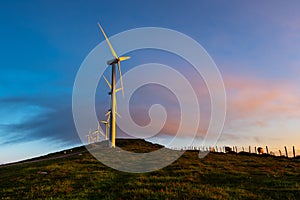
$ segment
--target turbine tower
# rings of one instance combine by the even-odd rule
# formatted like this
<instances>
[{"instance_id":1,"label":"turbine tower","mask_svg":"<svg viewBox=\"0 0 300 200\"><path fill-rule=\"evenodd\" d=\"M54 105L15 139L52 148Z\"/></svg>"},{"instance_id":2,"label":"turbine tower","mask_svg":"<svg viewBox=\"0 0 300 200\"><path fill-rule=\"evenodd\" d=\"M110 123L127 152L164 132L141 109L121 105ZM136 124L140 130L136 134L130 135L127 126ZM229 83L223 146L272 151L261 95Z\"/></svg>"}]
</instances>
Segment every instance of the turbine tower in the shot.
<instances>
[{"instance_id":1,"label":"turbine tower","mask_svg":"<svg viewBox=\"0 0 300 200\"><path fill-rule=\"evenodd\" d=\"M131 58L127 56L125 57L118 57L111 44L103 29L100 24L99 22L98 25L102 33L105 38L107 43L114 58L111 60L107 61L107 65L111 65L112 69L112 74L111 83L109 83L105 77L104 77L111 90L110 94L111 96L111 110L110 114L111 118L110 123L110 135L109 139L111 143L111 147L115 148L116 130L116 113L117 115L116 106L116 92L120 91L121 90L124 97L124 91L121 71L120 62L123 61L130 59ZM121 88L116 89L116 65L118 66L119 78L120 78Z\"/></svg>"}]
</instances>

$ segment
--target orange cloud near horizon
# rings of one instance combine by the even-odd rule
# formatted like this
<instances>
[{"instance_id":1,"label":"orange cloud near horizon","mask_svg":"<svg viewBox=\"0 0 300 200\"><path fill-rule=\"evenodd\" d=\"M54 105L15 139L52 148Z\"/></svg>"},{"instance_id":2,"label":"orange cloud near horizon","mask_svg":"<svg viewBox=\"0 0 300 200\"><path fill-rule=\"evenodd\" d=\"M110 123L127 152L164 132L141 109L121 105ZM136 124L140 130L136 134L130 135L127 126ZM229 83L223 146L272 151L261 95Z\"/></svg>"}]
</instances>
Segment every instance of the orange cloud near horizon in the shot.
<instances>
[{"instance_id":1,"label":"orange cloud near horizon","mask_svg":"<svg viewBox=\"0 0 300 200\"><path fill-rule=\"evenodd\" d=\"M281 137L285 137L284 141L287 143L289 142L300 141L300 138L297 133L300 129L300 123L297 122L298 118L300 119L300 93L293 83L287 82L276 82L273 80L260 79L256 77L232 75L230 76L226 75L224 77L224 83L227 95L227 117L224 128L222 137L229 141L245 141L249 140L249 143L265 142L274 143L282 141ZM192 83L199 100L201 115L201 120L197 135L200 138L206 134L208 128L211 111L209 102L207 101L210 97L203 81L191 80ZM148 94L154 93L165 102L169 102L171 112L169 113L167 121L161 133L174 136L178 130L179 124L180 109L176 108L176 100L162 90L153 90L149 88ZM147 115L142 116L148 112L145 110L144 114L136 112L136 119L140 120L145 117L149 119ZM188 129L186 136L194 135ZM185 90L181 92L185 95ZM190 105L191 109L195 105ZM256 138L260 138L259 142ZM142 120L145 122L149 120Z\"/></svg>"},{"instance_id":2,"label":"orange cloud near horizon","mask_svg":"<svg viewBox=\"0 0 300 200\"><path fill-rule=\"evenodd\" d=\"M300 117L300 110L297 109L300 107L300 94L295 87L293 83L285 82L276 82L272 80L264 80L256 78L237 76L226 76L224 81L227 92L227 96L228 110L230 117L234 118L239 117L239 118L257 116L269 118L284 117Z\"/></svg>"}]
</instances>

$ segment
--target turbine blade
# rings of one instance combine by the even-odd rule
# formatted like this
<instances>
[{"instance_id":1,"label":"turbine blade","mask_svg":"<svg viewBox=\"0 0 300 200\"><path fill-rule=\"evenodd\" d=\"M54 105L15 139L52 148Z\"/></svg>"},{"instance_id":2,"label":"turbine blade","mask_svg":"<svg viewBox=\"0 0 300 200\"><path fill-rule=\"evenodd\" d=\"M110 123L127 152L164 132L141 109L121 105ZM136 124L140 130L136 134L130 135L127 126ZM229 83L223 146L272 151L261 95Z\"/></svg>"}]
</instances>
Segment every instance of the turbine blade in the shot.
<instances>
[{"instance_id":1,"label":"turbine blade","mask_svg":"<svg viewBox=\"0 0 300 200\"><path fill-rule=\"evenodd\" d=\"M120 61L118 61L118 68L120 79L122 93L123 99L124 97L124 88L123 84L122 75L120 64Z\"/></svg>"},{"instance_id":2,"label":"turbine blade","mask_svg":"<svg viewBox=\"0 0 300 200\"><path fill-rule=\"evenodd\" d=\"M116 115L120 118L122 118L120 114L116 112Z\"/></svg>"},{"instance_id":3,"label":"turbine blade","mask_svg":"<svg viewBox=\"0 0 300 200\"><path fill-rule=\"evenodd\" d=\"M100 134L105 137L105 134L101 131L99 131L99 135Z\"/></svg>"},{"instance_id":4,"label":"turbine blade","mask_svg":"<svg viewBox=\"0 0 300 200\"><path fill-rule=\"evenodd\" d=\"M119 61L123 61L127 60L131 58L130 56L125 56L123 57L119 57Z\"/></svg>"},{"instance_id":5,"label":"turbine blade","mask_svg":"<svg viewBox=\"0 0 300 200\"><path fill-rule=\"evenodd\" d=\"M107 121L109 125L110 117L110 113L107 118Z\"/></svg>"},{"instance_id":6,"label":"turbine blade","mask_svg":"<svg viewBox=\"0 0 300 200\"><path fill-rule=\"evenodd\" d=\"M110 109L105 115L106 116L110 115L111 111Z\"/></svg>"},{"instance_id":7,"label":"turbine blade","mask_svg":"<svg viewBox=\"0 0 300 200\"><path fill-rule=\"evenodd\" d=\"M105 80L110 89L112 88L111 85L105 76L103 74L103 77Z\"/></svg>"},{"instance_id":8,"label":"turbine blade","mask_svg":"<svg viewBox=\"0 0 300 200\"><path fill-rule=\"evenodd\" d=\"M118 60L118 57L111 44L102 27L98 21L98 25L107 42L112 54L116 60L117 58Z\"/></svg>"},{"instance_id":9,"label":"turbine blade","mask_svg":"<svg viewBox=\"0 0 300 200\"><path fill-rule=\"evenodd\" d=\"M118 88L117 90L116 88L116 92L118 92L122 90L122 88Z\"/></svg>"},{"instance_id":10,"label":"turbine blade","mask_svg":"<svg viewBox=\"0 0 300 200\"><path fill-rule=\"evenodd\" d=\"M112 110L108 110L108 112L104 115L108 117L107 118L106 122L109 124L110 117L111 111Z\"/></svg>"},{"instance_id":11,"label":"turbine blade","mask_svg":"<svg viewBox=\"0 0 300 200\"><path fill-rule=\"evenodd\" d=\"M123 118L121 116L117 111L117 103L116 106L116 114L119 118Z\"/></svg>"}]
</instances>

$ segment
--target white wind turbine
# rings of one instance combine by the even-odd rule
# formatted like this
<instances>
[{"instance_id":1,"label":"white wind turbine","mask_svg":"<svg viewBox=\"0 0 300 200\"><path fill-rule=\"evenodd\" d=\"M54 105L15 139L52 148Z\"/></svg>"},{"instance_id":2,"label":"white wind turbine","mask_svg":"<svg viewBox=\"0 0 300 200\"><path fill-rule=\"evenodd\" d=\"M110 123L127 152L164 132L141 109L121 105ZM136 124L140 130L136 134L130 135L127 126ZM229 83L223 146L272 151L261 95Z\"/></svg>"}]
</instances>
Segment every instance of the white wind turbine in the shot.
<instances>
[{"instance_id":1,"label":"white wind turbine","mask_svg":"<svg viewBox=\"0 0 300 200\"><path fill-rule=\"evenodd\" d=\"M117 115L116 106L116 92L120 91L121 90L124 97L124 90L121 71L120 62L123 61L130 59L131 58L127 56L125 57L118 57L111 44L103 29L99 23L98 24L98 25L102 33L105 38L107 43L114 58L114 59L107 61L107 64L112 66L112 73L111 84L104 76L104 78L111 90L110 94L111 96L111 110L110 114L111 118L110 123L110 135L109 139L111 143L111 147L115 147L116 131L116 113ZM118 66L119 75L121 86L121 88L116 89L116 63Z\"/></svg>"},{"instance_id":2,"label":"white wind turbine","mask_svg":"<svg viewBox=\"0 0 300 200\"><path fill-rule=\"evenodd\" d=\"M110 123L109 124L110 120L111 111L109 110L106 114L105 116L107 116L107 120L102 120L99 122L105 125L105 139L108 140L108 138Z\"/></svg>"},{"instance_id":3,"label":"white wind turbine","mask_svg":"<svg viewBox=\"0 0 300 200\"><path fill-rule=\"evenodd\" d=\"M92 143L91 142L91 130L90 128L88 135L85 136L87 136L88 144Z\"/></svg>"},{"instance_id":4,"label":"white wind turbine","mask_svg":"<svg viewBox=\"0 0 300 200\"><path fill-rule=\"evenodd\" d=\"M94 143L99 141L99 137L98 139L99 134L100 134L105 137L104 133L102 132L100 126L100 122L98 122L98 126L96 130L92 133L92 137L93 135L92 139Z\"/></svg>"}]
</instances>

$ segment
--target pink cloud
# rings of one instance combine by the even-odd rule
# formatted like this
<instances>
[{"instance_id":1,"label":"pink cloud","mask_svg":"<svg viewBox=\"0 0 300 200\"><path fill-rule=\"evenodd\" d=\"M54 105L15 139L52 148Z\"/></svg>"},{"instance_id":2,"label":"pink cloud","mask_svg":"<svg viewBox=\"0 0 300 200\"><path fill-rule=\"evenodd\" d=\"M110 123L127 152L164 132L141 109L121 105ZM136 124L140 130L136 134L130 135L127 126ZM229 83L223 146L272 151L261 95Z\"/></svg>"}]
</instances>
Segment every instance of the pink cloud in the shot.
<instances>
[{"instance_id":1,"label":"pink cloud","mask_svg":"<svg viewBox=\"0 0 300 200\"><path fill-rule=\"evenodd\" d=\"M131 110L132 116L135 122L140 125L143 126L147 125L150 121L148 113L150 106L154 103L159 103L165 108L168 115L167 120L164 126L161 131L162 135L163 134L174 136L177 132L179 128L180 124L181 116L181 112L178 100L175 95L163 88L155 86L148 86L141 89L136 95L137 98L132 102L132 108ZM208 126L210 115L210 105L209 94L203 80L199 80L200 76L192 77L191 83L199 101L201 114L200 119L200 125L197 133L201 134L206 133ZM188 97L187 91L180 84L178 86L180 93L175 94L179 96L184 96ZM183 104L188 104L191 112L195 111L195 107L188 98L184 98ZM187 130L185 135L189 136L194 135L193 131ZM194 123L193 119L191 119L190 123ZM189 127L189 124L186 124L185 127Z\"/></svg>"},{"instance_id":2,"label":"pink cloud","mask_svg":"<svg viewBox=\"0 0 300 200\"><path fill-rule=\"evenodd\" d=\"M272 138L282 137L280 133L288 130L281 123L288 124L289 119L296 119L300 117L300 93L293 82L287 81L279 81L263 79L242 75L227 75L223 77L227 95L227 119L225 124L224 133L222 140L229 142L233 140L258 142L254 139L258 137L263 141L273 141ZM159 97L161 103L166 106L168 117L166 123L160 133L173 136L177 133L180 121L180 111L176 99L172 94L160 89L148 87L138 97L134 103L133 112L133 117L136 122L141 125L146 125L149 121L148 111L149 107L154 102L149 99L156 99ZM189 81L191 81L197 94L199 101L201 113L200 123L197 138L206 134L210 118L210 112L209 95L204 84L200 85L195 79ZM297 127L291 128L288 133L291 138L296 138L295 134ZM187 130L185 135L190 137L193 133ZM142 102L140 98L146 98ZM181 92L185 95L185 90ZM232 135L230 138L228 134Z\"/></svg>"},{"instance_id":3,"label":"pink cloud","mask_svg":"<svg viewBox=\"0 0 300 200\"><path fill-rule=\"evenodd\" d=\"M228 103L228 113L231 118L256 117L262 118L261 117L271 118L283 116L287 117L290 116L300 116L300 111L298 111L300 104L300 94L292 83L286 82L277 82L273 80L264 80L256 78L247 77L243 76L227 76L225 79L225 86L227 91Z\"/></svg>"}]
</instances>

